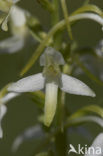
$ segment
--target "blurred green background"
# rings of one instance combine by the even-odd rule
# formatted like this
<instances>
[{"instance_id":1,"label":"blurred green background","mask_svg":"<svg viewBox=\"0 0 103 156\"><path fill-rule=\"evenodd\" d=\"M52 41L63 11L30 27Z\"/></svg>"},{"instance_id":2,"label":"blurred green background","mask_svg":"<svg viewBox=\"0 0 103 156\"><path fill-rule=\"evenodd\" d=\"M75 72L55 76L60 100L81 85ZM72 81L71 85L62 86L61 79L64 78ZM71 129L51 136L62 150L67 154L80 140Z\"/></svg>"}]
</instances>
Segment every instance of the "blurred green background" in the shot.
<instances>
[{"instance_id":1,"label":"blurred green background","mask_svg":"<svg viewBox=\"0 0 103 156\"><path fill-rule=\"evenodd\" d=\"M37 114L38 110L34 103L30 100L26 94L25 94L20 97L18 97L7 104L8 108L8 112L5 117L2 123L4 131L4 137L0 142L0 156L30 156L33 154L33 150L35 146L35 144L33 140L32 140L28 142L24 142L16 153L12 153L11 151L11 147L13 142L18 135L22 133L25 129L32 126L36 124ZM28 44L28 47L24 49L17 53L11 55L7 54L4 54L0 55L0 88L1 88L9 82L15 81L19 78L19 74L21 70L34 51L36 47L35 45L30 46L30 48ZM92 46L94 47L98 42L100 40L103 38L103 33L100 26L96 23L92 21L88 20L84 20L79 22L72 28L73 32L73 35L78 44L82 46ZM85 76L77 77L82 80L90 86L96 92L97 96L97 97L93 99L88 97L84 97L72 95L67 95L67 98L66 103L71 112L73 112L82 107L91 104L95 104L103 106L103 87L100 86L96 84L89 79L84 75ZM39 18L45 30L48 30L50 25L49 16L49 15L46 11L42 9L38 3L34 0L21 0L21 1L18 5L26 9L32 13L34 15ZM89 140L86 138L82 138L81 134L77 134L75 131L69 134L70 143L73 143L73 145L76 145L81 142L83 144L91 144L91 143L96 135L103 130L96 125L94 124L89 124L91 123L83 125L90 131L91 136ZM83 0L66 0L68 1L68 5L69 13L81 6L83 2ZM43 70L38 65L39 62L37 62L28 73L27 75L33 74ZM103 9L103 0L91 0L90 2L97 5L102 9ZM10 36L10 33L4 32L0 29L0 40L4 39L9 36ZM69 144L67 145L67 149L68 151Z\"/></svg>"}]
</instances>

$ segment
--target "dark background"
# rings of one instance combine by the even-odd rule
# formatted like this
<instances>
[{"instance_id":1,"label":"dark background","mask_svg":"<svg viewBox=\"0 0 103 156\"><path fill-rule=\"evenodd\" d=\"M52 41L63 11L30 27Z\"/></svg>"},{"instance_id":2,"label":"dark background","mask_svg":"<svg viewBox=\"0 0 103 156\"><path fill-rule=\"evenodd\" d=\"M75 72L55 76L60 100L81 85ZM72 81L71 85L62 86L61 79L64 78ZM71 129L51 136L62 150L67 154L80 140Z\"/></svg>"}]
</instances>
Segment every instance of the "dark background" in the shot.
<instances>
[{"instance_id":1,"label":"dark background","mask_svg":"<svg viewBox=\"0 0 103 156\"><path fill-rule=\"evenodd\" d=\"M14 140L16 136L22 133L25 129L34 125L35 125L37 117L37 108L33 102L25 94L11 101L7 104L8 108L8 112L5 117L3 121L4 137L0 142L0 156L13 156L11 155L18 156L31 156L35 144L33 140L23 143L23 144L16 153L13 154L11 151L11 147ZM10 55L8 54L4 54L0 55L0 88L1 88L9 82L15 81L19 78L19 74L22 68L25 64L28 59L32 54L37 46L30 46L30 48L28 44L28 47L15 54ZM95 46L98 42L100 40L103 38L103 33L101 29L101 26L94 22L89 20L84 20L79 22L72 28L74 37L77 41L79 45L86 46ZM67 95L67 98L66 103L68 106L71 112L73 111L73 112L82 107L91 104L99 104L99 102L102 107L103 105L103 88L93 82L85 76L81 76L80 79L84 81L86 83L92 88L93 88L97 95L97 97L93 99L88 97L84 97L72 95ZM49 14L39 6L36 0L21 0L21 1L18 5L28 10L35 16L39 18L42 24L46 30L48 30L50 25L49 16ZM69 135L70 142L74 145L76 145L81 142L83 144L91 144L91 143L96 135L103 130L96 125L91 123L83 125L85 126L90 133L90 137L89 138L85 137L86 138L82 137L81 131L81 129L79 134L78 134L73 130ZM83 2L83 0L68 0L68 5L69 13L78 8ZM27 75L36 73L37 72L42 71L42 68L38 66L38 62L28 73ZM0 29L0 40L4 39L9 36L10 36L10 33L4 32ZM103 8L103 0L91 0L91 3L98 5L101 8ZM68 144L67 147L69 146Z\"/></svg>"}]
</instances>

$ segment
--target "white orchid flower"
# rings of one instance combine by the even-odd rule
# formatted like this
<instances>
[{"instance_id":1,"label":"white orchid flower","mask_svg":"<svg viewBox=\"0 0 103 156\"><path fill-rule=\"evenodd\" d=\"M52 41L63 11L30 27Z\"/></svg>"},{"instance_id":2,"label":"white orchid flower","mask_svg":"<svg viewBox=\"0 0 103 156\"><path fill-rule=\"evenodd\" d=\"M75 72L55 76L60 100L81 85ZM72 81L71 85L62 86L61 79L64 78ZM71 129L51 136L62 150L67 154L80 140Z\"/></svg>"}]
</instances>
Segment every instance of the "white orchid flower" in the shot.
<instances>
[{"instance_id":1,"label":"white orchid flower","mask_svg":"<svg viewBox=\"0 0 103 156\"><path fill-rule=\"evenodd\" d=\"M8 37L10 38L4 40L0 42L0 53L14 53L22 49L24 45L28 34L28 30L26 24L27 20L26 22L26 11L20 8L15 5L14 5L11 10L9 14L10 22L11 29L12 35L12 37Z\"/></svg>"},{"instance_id":2,"label":"white orchid flower","mask_svg":"<svg viewBox=\"0 0 103 156\"><path fill-rule=\"evenodd\" d=\"M7 93L7 94L3 96L5 97L0 98L0 138L4 137L3 136L3 132L1 124L2 120L5 115L7 111L7 107L5 105L8 101L9 103L9 101L17 96L19 96L19 93L15 93L11 92L12 93Z\"/></svg>"},{"instance_id":3,"label":"white orchid flower","mask_svg":"<svg viewBox=\"0 0 103 156\"><path fill-rule=\"evenodd\" d=\"M48 47L40 58L40 65L45 67L43 73L39 73L22 79L13 84L9 87L8 88L9 91L21 93L24 92L32 92L44 89L45 87L45 97L44 120L44 124L49 127L54 117L56 110L57 103L58 87L63 91L67 93L79 95L83 95L88 96L95 97L95 93L85 84L79 80L73 77L67 75L60 72L59 65L64 65L64 60L61 54L54 49L50 47Z\"/></svg>"}]
</instances>

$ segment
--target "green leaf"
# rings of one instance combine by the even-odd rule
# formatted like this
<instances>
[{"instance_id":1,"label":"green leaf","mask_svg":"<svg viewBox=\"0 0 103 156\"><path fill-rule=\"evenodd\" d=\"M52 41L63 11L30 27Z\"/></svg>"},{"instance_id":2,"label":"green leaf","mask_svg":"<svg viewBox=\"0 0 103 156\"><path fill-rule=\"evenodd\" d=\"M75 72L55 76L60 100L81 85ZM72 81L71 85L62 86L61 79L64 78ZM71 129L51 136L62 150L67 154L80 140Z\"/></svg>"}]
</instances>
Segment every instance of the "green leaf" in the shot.
<instances>
[{"instance_id":1,"label":"green leaf","mask_svg":"<svg viewBox=\"0 0 103 156\"><path fill-rule=\"evenodd\" d=\"M81 109L76 112L70 116L67 120L66 125L69 126L77 125L87 122L94 122L101 126L102 128L103 126L103 108L100 107L95 105L90 105L92 106L88 106ZM89 115L91 114L96 114L94 115ZM98 117L99 115L101 117ZM97 114L98 116L96 116Z\"/></svg>"},{"instance_id":2,"label":"green leaf","mask_svg":"<svg viewBox=\"0 0 103 156\"><path fill-rule=\"evenodd\" d=\"M101 16L102 18L103 16L103 12L100 8L95 5L91 4L87 4L89 5L85 5L73 12L72 15L75 15L80 13L89 12L93 12Z\"/></svg>"},{"instance_id":3,"label":"green leaf","mask_svg":"<svg viewBox=\"0 0 103 156\"><path fill-rule=\"evenodd\" d=\"M74 119L70 119L70 118L67 120L66 127L68 127L84 124L82 123L92 122L96 123L103 128L103 118L102 118L95 116L82 116L78 117Z\"/></svg>"},{"instance_id":4,"label":"green leaf","mask_svg":"<svg viewBox=\"0 0 103 156\"><path fill-rule=\"evenodd\" d=\"M71 116L70 118L73 119L79 117L77 116L87 115L91 113L94 113L99 116L103 118L103 108L100 107L95 105L90 105L92 106L88 106L81 109L76 112L72 115Z\"/></svg>"}]
</instances>

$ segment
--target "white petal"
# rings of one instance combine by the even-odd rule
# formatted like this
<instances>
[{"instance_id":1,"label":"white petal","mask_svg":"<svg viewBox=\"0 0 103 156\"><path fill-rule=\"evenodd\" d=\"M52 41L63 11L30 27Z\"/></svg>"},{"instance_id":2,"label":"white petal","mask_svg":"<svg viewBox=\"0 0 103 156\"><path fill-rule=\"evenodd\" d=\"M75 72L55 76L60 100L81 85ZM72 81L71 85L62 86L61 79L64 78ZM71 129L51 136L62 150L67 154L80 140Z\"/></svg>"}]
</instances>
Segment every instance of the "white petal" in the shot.
<instances>
[{"instance_id":1,"label":"white petal","mask_svg":"<svg viewBox=\"0 0 103 156\"><path fill-rule=\"evenodd\" d=\"M0 108L0 138L4 137L3 136L3 131L1 125L2 120L7 111L7 107L5 105L1 105Z\"/></svg>"},{"instance_id":2,"label":"white petal","mask_svg":"<svg viewBox=\"0 0 103 156\"><path fill-rule=\"evenodd\" d=\"M24 45L24 39L22 37L16 36L12 36L14 37L11 37L7 39L0 42L0 53L14 53L22 49Z\"/></svg>"},{"instance_id":3,"label":"white petal","mask_svg":"<svg viewBox=\"0 0 103 156\"><path fill-rule=\"evenodd\" d=\"M43 137L45 137L45 134L44 134L41 126L40 125L36 125L27 129L20 135L16 138L13 144L12 149L13 152L16 152L20 146L24 141L33 140L31 139L37 140L38 138L38 140L42 138Z\"/></svg>"},{"instance_id":4,"label":"white petal","mask_svg":"<svg viewBox=\"0 0 103 156\"><path fill-rule=\"evenodd\" d=\"M31 92L40 90L44 88L45 79L42 75L42 73L40 73L30 76L27 77L20 80L15 83L13 83L9 88L8 86L8 91L17 92Z\"/></svg>"},{"instance_id":5,"label":"white petal","mask_svg":"<svg viewBox=\"0 0 103 156\"><path fill-rule=\"evenodd\" d=\"M50 60L53 60L52 64L53 62L60 65L64 65L65 63L64 59L61 53L57 51L53 48L51 47L47 47L44 52L40 57L40 65L42 66L46 66L47 62L50 64L51 63Z\"/></svg>"},{"instance_id":6,"label":"white petal","mask_svg":"<svg viewBox=\"0 0 103 156\"><path fill-rule=\"evenodd\" d=\"M95 97L95 93L85 84L81 81L73 77L69 76L65 74L62 74L62 85L61 90L63 90L65 92L72 94L82 95Z\"/></svg>"},{"instance_id":7,"label":"white petal","mask_svg":"<svg viewBox=\"0 0 103 156\"><path fill-rule=\"evenodd\" d=\"M13 23L16 27L20 27L25 25L26 23L26 19L24 10L19 8L20 7L14 6L13 7L10 13L10 17Z\"/></svg>"},{"instance_id":8,"label":"white petal","mask_svg":"<svg viewBox=\"0 0 103 156\"><path fill-rule=\"evenodd\" d=\"M54 117L56 111L57 101L58 86L56 84L52 83L47 83L46 85L45 98L45 102L44 117L44 123L46 126L50 126L51 123Z\"/></svg>"},{"instance_id":9,"label":"white petal","mask_svg":"<svg viewBox=\"0 0 103 156\"><path fill-rule=\"evenodd\" d=\"M21 93L13 93L15 92L11 93L13 92L6 94L5 96L0 99L0 103L6 104L6 103L17 96L21 95L19 94Z\"/></svg>"}]
</instances>

